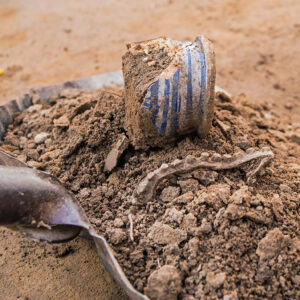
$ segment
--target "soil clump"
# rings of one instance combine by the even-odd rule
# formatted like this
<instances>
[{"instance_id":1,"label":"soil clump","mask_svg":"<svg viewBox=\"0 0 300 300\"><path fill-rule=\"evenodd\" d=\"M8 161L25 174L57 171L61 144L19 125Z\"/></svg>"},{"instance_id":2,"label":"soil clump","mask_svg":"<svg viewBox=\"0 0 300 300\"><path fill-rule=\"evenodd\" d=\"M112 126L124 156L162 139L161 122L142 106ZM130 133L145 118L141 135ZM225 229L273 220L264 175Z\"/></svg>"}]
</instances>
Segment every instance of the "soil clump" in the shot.
<instances>
[{"instance_id":1,"label":"soil clump","mask_svg":"<svg viewBox=\"0 0 300 300\"><path fill-rule=\"evenodd\" d=\"M207 137L202 139L194 135L190 135L162 148L157 147L146 150L136 150L130 145L119 158L119 164L110 172L104 172L105 161L112 148L127 133L124 129L125 104L123 90L107 88L96 92L65 92L58 98L46 104L35 98L35 104L23 112L17 113L0 148L32 166L50 173L58 178L66 188L74 193L94 226L109 242L122 268L134 287L152 299L230 299L287 298L296 299L300 297L300 216L299 181L300 166L297 162L300 152L297 140L299 129L281 124L272 107L266 104L259 106L242 94L232 99L219 97L216 101L215 115L212 128ZM272 165L268 166L253 185L247 185L244 168L222 171L199 170L166 179L158 186L155 198L143 205L131 202L133 191L145 176L165 163L184 158L188 155L200 156L202 152L225 154L232 154L252 147L257 149L265 146L271 147L275 155Z\"/></svg>"}]
</instances>

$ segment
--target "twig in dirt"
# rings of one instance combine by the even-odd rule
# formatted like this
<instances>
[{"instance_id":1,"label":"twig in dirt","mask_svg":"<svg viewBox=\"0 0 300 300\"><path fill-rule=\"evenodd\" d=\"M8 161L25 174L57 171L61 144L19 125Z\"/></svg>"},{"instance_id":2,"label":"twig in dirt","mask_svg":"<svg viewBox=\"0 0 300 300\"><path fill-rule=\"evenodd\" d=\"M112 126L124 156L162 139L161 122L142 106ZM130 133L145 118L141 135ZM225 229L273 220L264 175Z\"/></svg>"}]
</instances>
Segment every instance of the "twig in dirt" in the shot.
<instances>
[{"instance_id":1,"label":"twig in dirt","mask_svg":"<svg viewBox=\"0 0 300 300\"><path fill-rule=\"evenodd\" d=\"M131 241L134 241L133 228L133 221L132 216L133 215L129 214L128 217L130 225L129 230L129 234Z\"/></svg>"},{"instance_id":2,"label":"twig in dirt","mask_svg":"<svg viewBox=\"0 0 300 300\"><path fill-rule=\"evenodd\" d=\"M134 193L134 199L138 201L145 202L151 200L154 196L157 185L164 179L171 176L171 175L185 173L193 171L197 169L204 168L214 170L222 170L236 168L241 166L247 163L258 162L258 164L251 164L247 173L247 183L252 183L256 181L255 177L264 166L274 158L274 153L268 148L266 147L259 151L252 148L247 149L246 153L236 153L232 156L227 154L222 156L219 154L215 153L211 155L207 152L203 152L200 157L196 157L189 155L183 160L176 159L176 160L169 164L162 164L161 167L150 173L140 182Z\"/></svg>"},{"instance_id":3,"label":"twig in dirt","mask_svg":"<svg viewBox=\"0 0 300 300\"><path fill-rule=\"evenodd\" d=\"M157 261L158 268L161 268L160 260L158 256Z\"/></svg>"}]
</instances>

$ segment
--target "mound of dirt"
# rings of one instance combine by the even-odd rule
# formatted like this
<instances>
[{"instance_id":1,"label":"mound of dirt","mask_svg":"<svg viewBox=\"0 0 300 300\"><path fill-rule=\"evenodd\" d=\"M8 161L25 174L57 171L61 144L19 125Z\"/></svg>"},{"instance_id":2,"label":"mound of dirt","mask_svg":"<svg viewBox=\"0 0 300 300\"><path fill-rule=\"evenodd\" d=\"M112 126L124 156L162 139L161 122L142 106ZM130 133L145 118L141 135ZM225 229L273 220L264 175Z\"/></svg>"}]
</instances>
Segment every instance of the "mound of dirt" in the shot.
<instances>
[{"instance_id":1,"label":"mound of dirt","mask_svg":"<svg viewBox=\"0 0 300 300\"><path fill-rule=\"evenodd\" d=\"M233 99L217 98L212 130L204 140L192 134L162 148L157 147L146 150L136 150L130 145L120 157L118 165L110 172L104 172L105 160L112 149L126 133L123 126L125 110L123 90L105 89L96 92L64 91L59 99L54 99L48 105L35 98L35 105L16 115L0 148L12 154L28 164L57 176L64 186L74 193L95 227L109 242L124 272L135 287L153 299L217 299L300 298L300 203L299 192L300 182L299 147L295 138L298 128L282 125L272 106L255 104L244 95L239 95ZM159 184L154 198L145 203L131 201L134 190L145 176L165 163L169 164L176 159L183 159L189 155L200 157L202 152L225 154L243 152L252 147L259 149L265 146L270 147L275 155L272 164L262 169L255 183L249 185L246 180L246 170L249 166L219 171L200 169L170 177Z\"/></svg>"}]
</instances>

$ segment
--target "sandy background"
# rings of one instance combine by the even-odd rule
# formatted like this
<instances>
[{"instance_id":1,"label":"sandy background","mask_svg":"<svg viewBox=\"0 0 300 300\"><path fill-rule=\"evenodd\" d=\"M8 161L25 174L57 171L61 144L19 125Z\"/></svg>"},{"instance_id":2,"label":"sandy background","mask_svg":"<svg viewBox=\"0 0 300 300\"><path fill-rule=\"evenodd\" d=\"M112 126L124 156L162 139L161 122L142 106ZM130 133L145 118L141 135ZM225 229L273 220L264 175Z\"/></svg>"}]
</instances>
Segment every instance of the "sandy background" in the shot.
<instances>
[{"instance_id":1,"label":"sandy background","mask_svg":"<svg viewBox=\"0 0 300 300\"><path fill-rule=\"evenodd\" d=\"M121 69L121 58L127 42L147 39L164 35L181 40L193 40L196 35L202 34L214 41L217 61L217 84L234 94L245 93L257 101L274 103L279 118L283 118L288 123L300 122L299 94L300 90L299 76L300 64L300 2L292 0L253 1L229 1L225 0L203 1L136 1L101 1L47 0L8 1L0 0L0 68L5 69L4 74L0 76L0 104L31 88L52 84L85 76ZM89 241L78 239L65 245L55 245L39 244L23 238L17 233L0 229L0 294L2 299L125 299L103 268L97 257L93 244Z\"/></svg>"}]
</instances>

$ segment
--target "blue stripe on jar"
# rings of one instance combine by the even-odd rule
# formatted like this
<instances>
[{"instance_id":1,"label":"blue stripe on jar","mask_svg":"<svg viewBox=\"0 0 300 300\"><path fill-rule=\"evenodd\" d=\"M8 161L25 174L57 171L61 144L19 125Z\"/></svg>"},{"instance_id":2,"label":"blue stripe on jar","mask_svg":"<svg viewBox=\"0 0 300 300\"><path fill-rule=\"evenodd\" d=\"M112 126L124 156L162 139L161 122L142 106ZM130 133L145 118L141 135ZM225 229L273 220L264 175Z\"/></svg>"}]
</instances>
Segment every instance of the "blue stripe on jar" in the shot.
<instances>
[{"instance_id":1,"label":"blue stripe on jar","mask_svg":"<svg viewBox=\"0 0 300 300\"><path fill-rule=\"evenodd\" d=\"M152 84L147 93L142 104L142 108L147 110L151 112L152 114L151 119L154 125L155 123L155 119L157 115L159 110L158 99L159 81L156 81L156 82Z\"/></svg>"},{"instance_id":2,"label":"blue stripe on jar","mask_svg":"<svg viewBox=\"0 0 300 300\"><path fill-rule=\"evenodd\" d=\"M187 89L187 93L186 112L186 118L188 119L192 118L193 111L192 108L193 108L192 101L193 92L192 89L192 71L191 58L191 54L189 49L187 49L188 63L188 72Z\"/></svg>"},{"instance_id":3,"label":"blue stripe on jar","mask_svg":"<svg viewBox=\"0 0 300 300\"><path fill-rule=\"evenodd\" d=\"M169 79L165 79L164 96L164 102L163 115L162 113L163 120L159 130L160 135L161 134L165 134L167 125L168 116L169 104L170 86L170 81Z\"/></svg>"},{"instance_id":4,"label":"blue stripe on jar","mask_svg":"<svg viewBox=\"0 0 300 300\"><path fill-rule=\"evenodd\" d=\"M202 44L200 39L198 42L200 54L201 73L201 81L200 79L201 85L200 90L199 113L202 120L204 112L203 107L204 105L203 94L206 90L206 65L204 52L202 52Z\"/></svg>"},{"instance_id":5,"label":"blue stripe on jar","mask_svg":"<svg viewBox=\"0 0 300 300\"><path fill-rule=\"evenodd\" d=\"M159 84L159 80L157 80L150 88L151 97L150 95L151 106L150 111L152 111L152 123L155 125L157 115L159 111L158 98Z\"/></svg>"},{"instance_id":6,"label":"blue stripe on jar","mask_svg":"<svg viewBox=\"0 0 300 300\"><path fill-rule=\"evenodd\" d=\"M173 76L172 85L172 96L171 115L171 125L170 123L171 132L174 133L178 130L178 103L177 105L178 99L178 91L179 85L180 69L178 69Z\"/></svg>"},{"instance_id":7,"label":"blue stripe on jar","mask_svg":"<svg viewBox=\"0 0 300 300\"><path fill-rule=\"evenodd\" d=\"M149 90L148 90L145 98L144 99L144 100L141 107L146 109L149 110L150 110L151 106L151 102L150 97L151 95Z\"/></svg>"}]
</instances>

